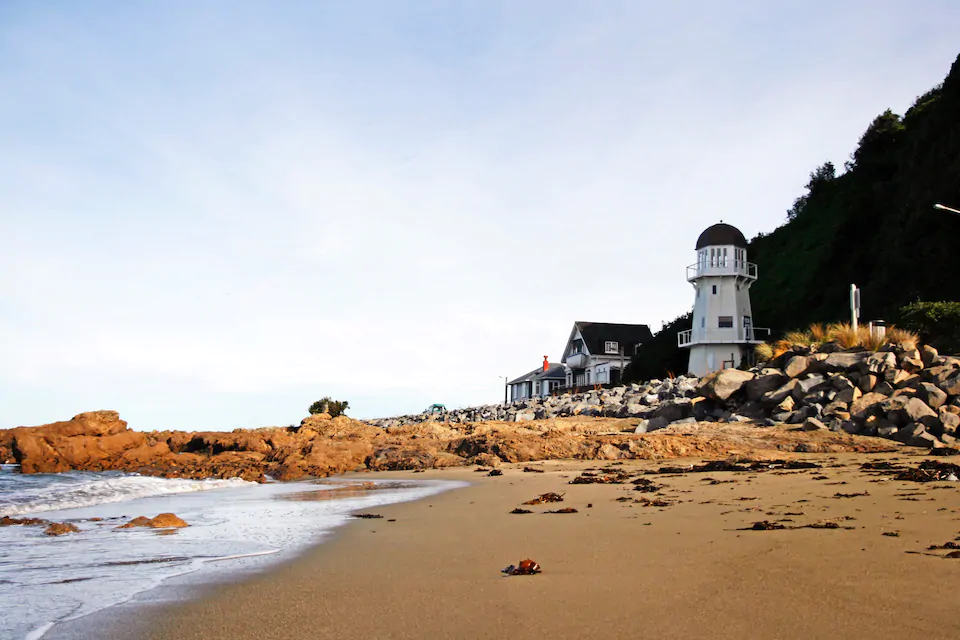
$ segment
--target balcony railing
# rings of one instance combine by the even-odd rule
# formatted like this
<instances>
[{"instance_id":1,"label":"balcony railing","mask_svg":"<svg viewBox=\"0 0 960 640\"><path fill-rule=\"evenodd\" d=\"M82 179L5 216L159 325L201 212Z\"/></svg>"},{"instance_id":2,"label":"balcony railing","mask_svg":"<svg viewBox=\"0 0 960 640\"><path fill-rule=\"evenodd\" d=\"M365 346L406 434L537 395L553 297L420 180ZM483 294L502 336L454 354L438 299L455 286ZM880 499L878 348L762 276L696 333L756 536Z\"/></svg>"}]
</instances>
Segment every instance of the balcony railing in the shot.
<instances>
[{"instance_id":1,"label":"balcony railing","mask_svg":"<svg viewBox=\"0 0 960 640\"><path fill-rule=\"evenodd\" d=\"M762 342L770 336L770 328L748 327L739 328L711 329L709 339L706 338L707 331L703 329L696 330L692 329L678 332L678 347L686 347L699 344L756 343Z\"/></svg>"},{"instance_id":2,"label":"balcony railing","mask_svg":"<svg viewBox=\"0 0 960 640\"><path fill-rule=\"evenodd\" d=\"M736 276L753 280L757 280L757 264L739 260L729 260L725 262L701 263L690 265L686 268L687 280L692 281L700 277L713 276Z\"/></svg>"}]
</instances>

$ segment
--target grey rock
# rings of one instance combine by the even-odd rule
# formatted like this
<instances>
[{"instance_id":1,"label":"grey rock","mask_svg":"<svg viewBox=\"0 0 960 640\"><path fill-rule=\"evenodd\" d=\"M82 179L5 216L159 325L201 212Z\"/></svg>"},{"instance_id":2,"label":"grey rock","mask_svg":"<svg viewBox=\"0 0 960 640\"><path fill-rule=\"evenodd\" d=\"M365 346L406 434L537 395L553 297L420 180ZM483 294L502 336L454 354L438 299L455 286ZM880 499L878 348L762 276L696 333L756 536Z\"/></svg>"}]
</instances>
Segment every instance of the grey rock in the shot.
<instances>
[{"instance_id":1,"label":"grey rock","mask_svg":"<svg viewBox=\"0 0 960 640\"><path fill-rule=\"evenodd\" d=\"M647 432L650 432L665 428L669 423L665 418L661 417L655 417L647 420Z\"/></svg>"},{"instance_id":2,"label":"grey rock","mask_svg":"<svg viewBox=\"0 0 960 640\"><path fill-rule=\"evenodd\" d=\"M941 408L938 414L942 427L942 432L951 435L955 435L958 429L960 429L960 416L941 407Z\"/></svg>"},{"instance_id":3,"label":"grey rock","mask_svg":"<svg viewBox=\"0 0 960 640\"><path fill-rule=\"evenodd\" d=\"M751 380L747 381L744 385L744 390L749 400L754 401L759 401L761 397L770 392L780 388L788 379L783 373L777 371L776 373L761 375Z\"/></svg>"},{"instance_id":4,"label":"grey rock","mask_svg":"<svg viewBox=\"0 0 960 640\"><path fill-rule=\"evenodd\" d=\"M845 372L855 370L859 370L862 364L866 361L870 354L867 352L841 352L829 354L819 365L819 369L827 373L836 372Z\"/></svg>"},{"instance_id":5,"label":"grey rock","mask_svg":"<svg viewBox=\"0 0 960 640\"><path fill-rule=\"evenodd\" d=\"M676 399L660 404L653 412L653 417L663 417L668 422L673 422L693 415L693 403L688 399Z\"/></svg>"},{"instance_id":6,"label":"grey rock","mask_svg":"<svg viewBox=\"0 0 960 640\"><path fill-rule=\"evenodd\" d=\"M916 397L921 400L932 409L936 410L946 403L948 397L947 393L942 390L932 383L924 382L918 386Z\"/></svg>"},{"instance_id":7,"label":"grey rock","mask_svg":"<svg viewBox=\"0 0 960 640\"><path fill-rule=\"evenodd\" d=\"M801 355L796 355L789 359L784 369L784 374L790 378L797 378L807 372L810 368L812 360L809 356Z\"/></svg>"},{"instance_id":8,"label":"grey rock","mask_svg":"<svg viewBox=\"0 0 960 640\"><path fill-rule=\"evenodd\" d=\"M804 420L800 430L807 431L824 431L829 429L823 422L815 418L811 417Z\"/></svg>"},{"instance_id":9,"label":"grey rock","mask_svg":"<svg viewBox=\"0 0 960 640\"><path fill-rule=\"evenodd\" d=\"M778 405L786 398L791 396L794 388L796 388L798 381L795 379L791 379L776 390L768 392L762 395L760 401L767 405Z\"/></svg>"},{"instance_id":10,"label":"grey rock","mask_svg":"<svg viewBox=\"0 0 960 640\"><path fill-rule=\"evenodd\" d=\"M891 438L898 432L898 427L892 424L888 423L884 423L876 427L878 436L886 438Z\"/></svg>"},{"instance_id":11,"label":"grey rock","mask_svg":"<svg viewBox=\"0 0 960 640\"><path fill-rule=\"evenodd\" d=\"M865 420L872 415L878 415L880 411L879 403L887 398L884 395L872 392L865 394L860 398L852 403L850 410L852 417L859 420Z\"/></svg>"},{"instance_id":12,"label":"grey rock","mask_svg":"<svg viewBox=\"0 0 960 640\"><path fill-rule=\"evenodd\" d=\"M732 369L724 369L711 374L701 379L697 389L699 395L715 400L725 401L742 388L744 384L755 377L754 373Z\"/></svg>"},{"instance_id":13,"label":"grey rock","mask_svg":"<svg viewBox=\"0 0 960 640\"><path fill-rule=\"evenodd\" d=\"M933 366L937 363L939 355L937 349L929 345L923 345L920 351L921 360L924 367L929 367Z\"/></svg>"}]
</instances>

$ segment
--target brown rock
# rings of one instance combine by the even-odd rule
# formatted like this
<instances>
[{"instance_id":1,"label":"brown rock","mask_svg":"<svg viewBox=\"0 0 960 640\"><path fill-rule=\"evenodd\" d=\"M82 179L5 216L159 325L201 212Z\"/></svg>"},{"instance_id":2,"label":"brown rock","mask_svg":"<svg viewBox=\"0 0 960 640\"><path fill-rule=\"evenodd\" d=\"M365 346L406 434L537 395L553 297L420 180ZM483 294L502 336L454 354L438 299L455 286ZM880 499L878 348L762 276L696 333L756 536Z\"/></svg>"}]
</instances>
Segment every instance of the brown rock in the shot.
<instances>
[{"instance_id":1,"label":"brown rock","mask_svg":"<svg viewBox=\"0 0 960 640\"><path fill-rule=\"evenodd\" d=\"M15 518L8 516L0 517L0 527L11 526L36 526L50 524L47 520L36 518Z\"/></svg>"},{"instance_id":2,"label":"brown rock","mask_svg":"<svg viewBox=\"0 0 960 640\"><path fill-rule=\"evenodd\" d=\"M138 527L161 528L180 528L189 526L187 523L173 513L162 513L153 518L148 518L144 516L137 517L125 524L116 528L120 529L133 528Z\"/></svg>"},{"instance_id":3,"label":"brown rock","mask_svg":"<svg viewBox=\"0 0 960 640\"><path fill-rule=\"evenodd\" d=\"M922 363L925 367L929 367L933 366L937 363L939 355L937 349L929 345L924 345L920 350L920 355Z\"/></svg>"},{"instance_id":4,"label":"brown rock","mask_svg":"<svg viewBox=\"0 0 960 640\"><path fill-rule=\"evenodd\" d=\"M181 528L189 526L186 522L174 514L172 513L162 513L150 520L149 525L152 528Z\"/></svg>"},{"instance_id":5,"label":"brown rock","mask_svg":"<svg viewBox=\"0 0 960 640\"><path fill-rule=\"evenodd\" d=\"M150 518L143 516L139 516L124 524L119 526L116 528L121 529L139 527L146 527L150 526Z\"/></svg>"},{"instance_id":6,"label":"brown rock","mask_svg":"<svg viewBox=\"0 0 960 640\"><path fill-rule=\"evenodd\" d=\"M81 531L74 525L69 523L52 523L44 530L44 534L50 536L57 536Z\"/></svg>"}]
</instances>

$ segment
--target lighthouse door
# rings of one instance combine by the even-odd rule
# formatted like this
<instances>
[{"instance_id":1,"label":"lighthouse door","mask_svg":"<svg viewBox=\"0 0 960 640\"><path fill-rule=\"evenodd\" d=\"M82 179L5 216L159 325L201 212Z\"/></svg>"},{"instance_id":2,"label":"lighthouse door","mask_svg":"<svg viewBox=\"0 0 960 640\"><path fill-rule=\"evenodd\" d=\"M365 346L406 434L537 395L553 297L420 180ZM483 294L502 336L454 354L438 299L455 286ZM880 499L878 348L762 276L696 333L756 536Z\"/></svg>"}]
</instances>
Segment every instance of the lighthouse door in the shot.
<instances>
[{"instance_id":1,"label":"lighthouse door","mask_svg":"<svg viewBox=\"0 0 960 640\"><path fill-rule=\"evenodd\" d=\"M750 316L743 316L743 320L744 338L747 341L753 341L752 320Z\"/></svg>"}]
</instances>

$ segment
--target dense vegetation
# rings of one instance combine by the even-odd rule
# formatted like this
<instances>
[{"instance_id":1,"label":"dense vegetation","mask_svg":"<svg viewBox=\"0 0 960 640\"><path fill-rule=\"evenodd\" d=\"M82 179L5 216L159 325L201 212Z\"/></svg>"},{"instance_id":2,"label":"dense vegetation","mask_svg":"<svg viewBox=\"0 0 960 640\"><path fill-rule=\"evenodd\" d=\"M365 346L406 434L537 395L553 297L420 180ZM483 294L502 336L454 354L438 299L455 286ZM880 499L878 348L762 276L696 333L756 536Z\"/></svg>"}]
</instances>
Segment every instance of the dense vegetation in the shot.
<instances>
[{"instance_id":1,"label":"dense vegetation","mask_svg":"<svg viewBox=\"0 0 960 640\"><path fill-rule=\"evenodd\" d=\"M787 331L813 323L846 320L849 316L849 284L856 283L862 291L862 320L881 319L900 323L902 307L923 300L960 300L960 279L954 271L960 242L960 216L932 209L935 202L960 209L960 56L942 84L919 97L902 117L888 110L873 119L840 175L831 162L814 169L804 192L787 212L787 222L768 234L760 234L749 242L748 259L758 264L759 278L750 292L756 326L771 328L777 338ZM686 352L676 348L676 320L661 329L634 360L627 378L658 377L684 372ZM913 323L912 328L928 339L921 327Z\"/></svg>"},{"instance_id":2,"label":"dense vegetation","mask_svg":"<svg viewBox=\"0 0 960 640\"><path fill-rule=\"evenodd\" d=\"M960 302L917 302L903 307L899 312L899 325L918 333L921 339L945 353L956 354L960 353Z\"/></svg>"},{"instance_id":3,"label":"dense vegetation","mask_svg":"<svg viewBox=\"0 0 960 640\"><path fill-rule=\"evenodd\" d=\"M329 397L325 397L311 404L308 410L311 415L322 413L326 413L333 417L343 415L349 406L349 401L337 401L333 400Z\"/></svg>"}]
</instances>

